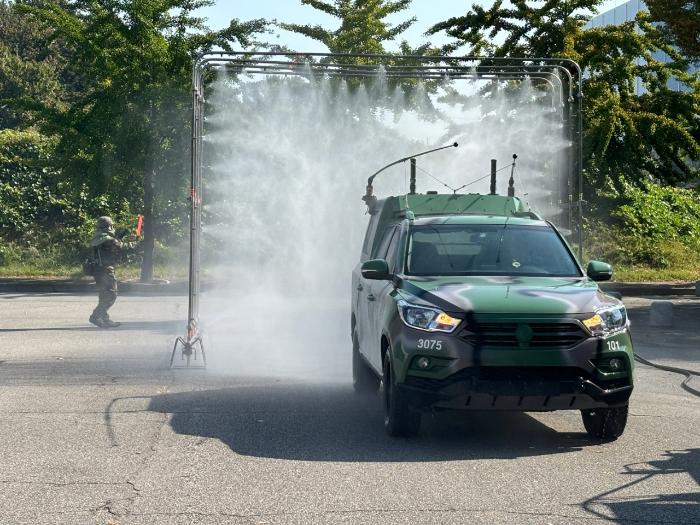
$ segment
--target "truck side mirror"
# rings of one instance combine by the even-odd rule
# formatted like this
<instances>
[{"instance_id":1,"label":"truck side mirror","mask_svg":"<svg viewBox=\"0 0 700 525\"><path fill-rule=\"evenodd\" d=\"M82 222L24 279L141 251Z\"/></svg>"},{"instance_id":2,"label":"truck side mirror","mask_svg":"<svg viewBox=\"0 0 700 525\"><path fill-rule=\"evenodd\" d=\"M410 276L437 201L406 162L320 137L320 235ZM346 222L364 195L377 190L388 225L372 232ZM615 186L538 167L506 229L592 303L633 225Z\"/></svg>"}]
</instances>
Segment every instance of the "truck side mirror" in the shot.
<instances>
[{"instance_id":1,"label":"truck side mirror","mask_svg":"<svg viewBox=\"0 0 700 525\"><path fill-rule=\"evenodd\" d=\"M599 261L590 261L587 267L586 274L587 272L588 277L594 281L607 281L611 279L613 274L613 270L611 265L607 263Z\"/></svg>"},{"instance_id":2,"label":"truck side mirror","mask_svg":"<svg viewBox=\"0 0 700 525\"><path fill-rule=\"evenodd\" d=\"M391 279L387 261L383 259L372 259L374 260L369 260L363 263L361 267L361 274L365 279L374 280L387 280Z\"/></svg>"}]
</instances>

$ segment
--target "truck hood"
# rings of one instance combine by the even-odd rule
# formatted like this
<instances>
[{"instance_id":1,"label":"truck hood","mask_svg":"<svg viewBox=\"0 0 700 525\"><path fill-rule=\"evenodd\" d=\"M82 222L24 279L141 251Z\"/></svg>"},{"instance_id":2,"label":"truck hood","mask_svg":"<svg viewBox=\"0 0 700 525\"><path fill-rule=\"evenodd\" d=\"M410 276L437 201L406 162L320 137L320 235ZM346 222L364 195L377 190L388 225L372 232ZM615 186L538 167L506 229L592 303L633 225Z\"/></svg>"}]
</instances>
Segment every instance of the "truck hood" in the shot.
<instances>
[{"instance_id":1,"label":"truck hood","mask_svg":"<svg viewBox=\"0 0 700 525\"><path fill-rule=\"evenodd\" d=\"M551 315L591 313L602 307L620 304L620 301L601 292L595 282L587 278L523 277L474 276L470 277L406 277L399 281L398 292L403 298L410 302L435 306L449 312L472 312L476 314L500 314Z\"/></svg>"}]
</instances>

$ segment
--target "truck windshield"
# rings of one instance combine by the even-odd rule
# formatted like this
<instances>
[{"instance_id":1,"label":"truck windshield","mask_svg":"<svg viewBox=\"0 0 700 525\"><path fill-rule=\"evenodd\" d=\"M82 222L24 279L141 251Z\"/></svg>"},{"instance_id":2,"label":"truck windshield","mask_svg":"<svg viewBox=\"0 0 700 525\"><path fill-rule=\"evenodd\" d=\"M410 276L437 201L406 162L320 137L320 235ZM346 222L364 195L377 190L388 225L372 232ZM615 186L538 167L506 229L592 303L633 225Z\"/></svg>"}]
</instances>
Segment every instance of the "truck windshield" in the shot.
<instances>
[{"instance_id":1,"label":"truck windshield","mask_svg":"<svg viewBox=\"0 0 700 525\"><path fill-rule=\"evenodd\" d=\"M413 226L409 237L406 270L409 275L482 275L582 277L581 272L573 257L563 242L552 228L547 226L499 225L456 225L436 224Z\"/></svg>"}]
</instances>

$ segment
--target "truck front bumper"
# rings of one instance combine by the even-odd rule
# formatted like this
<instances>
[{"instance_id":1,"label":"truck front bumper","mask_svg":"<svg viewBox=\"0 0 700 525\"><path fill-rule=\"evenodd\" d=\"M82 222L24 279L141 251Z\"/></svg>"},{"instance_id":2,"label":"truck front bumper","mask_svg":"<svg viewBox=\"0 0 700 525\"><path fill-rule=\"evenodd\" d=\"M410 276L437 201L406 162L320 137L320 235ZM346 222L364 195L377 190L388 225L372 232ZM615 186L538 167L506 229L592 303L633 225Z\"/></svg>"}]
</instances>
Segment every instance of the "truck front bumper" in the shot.
<instances>
[{"instance_id":1,"label":"truck front bumper","mask_svg":"<svg viewBox=\"0 0 700 525\"><path fill-rule=\"evenodd\" d=\"M412 406L424 410L429 410L435 408L473 410L545 411L575 409L586 409L624 405L628 400L633 389L632 385L625 385L603 388L589 379L582 377L558 380L487 379L481 379L476 372L468 378L463 372L458 379L454 378L445 385L431 384L410 376L405 383L397 385Z\"/></svg>"},{"instance_id":2,"label":"truck front bumper","mask_svg":"<svg viewBox=\"0 0 700 525\"><path fill-rule=\"evenodd\" d=\"M426 338L426 334L404 327L393 342L394 359L403 374L398 377L397 385L412 406L424 410L439 409L542 411L597 408L625 405L628 401L633 389L633 352L629 333L624 331L607 338L589 337L568 348L498 348L480 347L453 336L438 336L442 341L441 350L425 350L426 344L417 341ZM431 363L427 371L415 366L420 357L428 357ZM615 372L605 368L612 358L624 364Z\"/></svg>"}]
</instances>

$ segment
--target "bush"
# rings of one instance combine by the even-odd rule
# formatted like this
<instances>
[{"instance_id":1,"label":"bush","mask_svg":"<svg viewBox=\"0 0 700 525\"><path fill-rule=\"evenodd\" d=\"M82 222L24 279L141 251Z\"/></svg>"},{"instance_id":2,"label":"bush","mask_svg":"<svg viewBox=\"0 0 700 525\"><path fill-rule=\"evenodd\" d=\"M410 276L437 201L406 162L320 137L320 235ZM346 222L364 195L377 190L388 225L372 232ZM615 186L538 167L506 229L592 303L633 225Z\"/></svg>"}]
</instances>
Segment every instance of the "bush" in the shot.
<instances>
[{"instance_id":1,"label":"bush","mask_svg":"<svg viewBox=\"0 0 700 525\"><path fill-rule=\"evenodd\" d=\"M107 196L90 196L88 189L62 176L61 172L52 166L51 159L56 141L33 130L20 131L5 129L0 131L0 237L3 248L0 254L0 265L7 266L11 262L26 264L33 258L45 257L47 265L52 259L56 265L70 265L79 263L93 232L95 217L109 213L118 224L133 228L136 223L136 214L132 213L128 202Z\"/></svg>"},{"instance_id":2,"label":"bush","mask_svg":"<svg viewBox=\"0 0 700 525\"><path fill-rule=\"evenodd\" d=\"M50 140L34 131L18 131L7 129L0 131L0 234L6 239L19 239L29 234L38 222L49 222L56 211L52 189L54 185L52 179L55 174L49 165L48 158L52 145Z\"/></svg>"},{"instance_id":3,"label":"bush","mask_svg":"<svg viewBox=\"0 0 700 525\"><path fill-rule=\"evenodd\" d=\"M587 258L604 260L618 267L630 269L641 268L655 270L679 270L691 272L700 272L700 198L696 190L649 184L643 188L628 187L624 195L618 195L610 211L610 220L605 221L600 218L587 220L585 225L587 241L586 246Z\"/></svg>"},{"instance_id":4,"label":"bush","mask_svg":"<svg viewBox=\"0 0 700 525\"><path fill-rule=\"evenodd\" d=\"M693 189L684 189L671 186L662 186L650 183L643 188L629 187L620 199L620 204L612 213L612 217L626 233L645 242L650 241L658 242L675 241L685 245L697 245L700 241L700 200L698 192Z\"/></svg>"}]
</instances>

